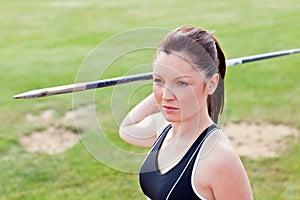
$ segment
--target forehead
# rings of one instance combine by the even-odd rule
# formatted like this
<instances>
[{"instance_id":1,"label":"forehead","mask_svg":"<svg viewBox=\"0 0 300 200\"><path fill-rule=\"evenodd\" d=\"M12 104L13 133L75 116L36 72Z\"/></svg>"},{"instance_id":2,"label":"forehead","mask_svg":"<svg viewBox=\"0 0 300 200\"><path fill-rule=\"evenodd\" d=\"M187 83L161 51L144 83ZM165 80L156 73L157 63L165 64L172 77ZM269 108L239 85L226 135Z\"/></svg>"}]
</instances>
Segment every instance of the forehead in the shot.
<instances>
[{"instance_id":1,"label":"forehead","mask_svg":"<svg viewBox=\"0 0 300 200\"><path fill-rule=\"evenodd\" d=\"M180 56L173 53L169 54L167 54L162 52L157 55L157 56L153 63L153 73L157 75L172 76L200 76L200 72L199 71L195 69L195 67Z\"/></svg>"}]
</instances>

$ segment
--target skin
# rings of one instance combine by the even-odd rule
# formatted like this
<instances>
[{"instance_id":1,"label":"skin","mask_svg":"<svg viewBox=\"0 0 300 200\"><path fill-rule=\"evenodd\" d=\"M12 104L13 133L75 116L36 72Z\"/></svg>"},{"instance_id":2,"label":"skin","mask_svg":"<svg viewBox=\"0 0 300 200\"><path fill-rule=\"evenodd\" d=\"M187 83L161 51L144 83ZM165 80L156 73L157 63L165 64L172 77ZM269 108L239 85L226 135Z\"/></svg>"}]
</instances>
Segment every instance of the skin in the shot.
<instances>
[{"instance_id":1,"label":"skin","mask_svg":"<svg viewBox=\"0 0 300 200\"><path fill-rule=\"evenodd\" d=\"M120 137L129 143L139 146L152 146L156 140L158 134L167 123L172 123L172 128L168 133L163 143L158 155L158 164L161 174L165 173L175 166L185 154L190 147L203 131L209 126L214 124L208 114L207 107L207 96L213 93L217 86L219 78L218 73L206 80L202 73L198 71L189 63L181 57L175 54L167 54L161 51L157 56L153 64L153 93L133 109L125 118L120 127ZM208 149L205 156L201 157L197 160L194 181L196 187L196 191L207 199L229 199L233 200L238 199L252 199L251 187L247 175L240 159L228 139L220 130L215 133L216 137L211 137L212 142L206 142L212 144Z\"/></svg>"}]
</instances>

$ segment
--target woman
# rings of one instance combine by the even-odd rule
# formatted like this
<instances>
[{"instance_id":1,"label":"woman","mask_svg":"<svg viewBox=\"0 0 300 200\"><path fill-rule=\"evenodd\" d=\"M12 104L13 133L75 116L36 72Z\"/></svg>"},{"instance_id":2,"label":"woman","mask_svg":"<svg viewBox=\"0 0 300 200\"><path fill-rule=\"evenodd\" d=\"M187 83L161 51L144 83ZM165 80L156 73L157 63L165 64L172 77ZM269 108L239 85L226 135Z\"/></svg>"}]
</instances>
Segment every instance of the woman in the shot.
<instances>
[{"instance_id":1,"label":"woman","mask_svg":"<svg viewBox=\"0 0 300 200\"><path fill-rule=\"evenodd\" d=\"M140 184L145 195L150 199L200 199L245 200L252 199L251 187L246 173L241 161L228 139L217 126L218 118L222 111L224 100L224 89L223 82L226 67L224 55L217 41L212 34L204 30L192 27L183 26L169 33L159 45L153 61L153 93L132 109L123 121L120 127L120 137L127 142L139 146L153 147L142 165L140 173Z\"/></svg>"}]
</instances>

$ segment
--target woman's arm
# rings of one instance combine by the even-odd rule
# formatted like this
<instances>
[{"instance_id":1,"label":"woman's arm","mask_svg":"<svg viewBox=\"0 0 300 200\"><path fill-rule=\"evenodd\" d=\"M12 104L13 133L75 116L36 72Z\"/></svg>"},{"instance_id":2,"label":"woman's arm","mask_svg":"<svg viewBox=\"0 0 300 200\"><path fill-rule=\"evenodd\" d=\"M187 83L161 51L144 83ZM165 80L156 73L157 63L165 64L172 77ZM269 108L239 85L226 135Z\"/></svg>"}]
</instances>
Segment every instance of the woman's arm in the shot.
<instances>
[{"instance_id":1,"label":"woman's arm","mask_svg":"<svg viewBox=\"0 0 300 200\"><path fill-rule=\"evenodd\" d=\"M211 183L210 185L213 191L215 199L232 200L241 200L239 199L248 200L253 200L253 198L250 183L246 172L244 166L235 150L232 146L227 137L221 137L220 142L216 146L212 156L213 160L214 159L211 163L210 173Z\"/></svg>"},{"instance_id":2,"label":"woman's arm","mask_svg":"<svg viewBox=\"0 0 300 200\"><path fill-rule=\"evenodd\" d=\"M250 183L247 174L243 165L237 153L231 144L227 136L222 133L222 131L218 131L209 137L207 139L203 144L201 154L198 155L198 161L196 170L195 175L195 184L197 189L200 194L204 195L207 199L222 200L253 200L252 192Z\"/></svg>"},{"instance_id":3,"label":"woman's arm","mask_svg":"<svg viewBox=\"0 0 300 200\"><path fill-rule=\"evenodd\" d=\"M152 93L130 111L121 124L119 130L119 134L122 139L127 142L134 145L139 146L149 147L153 145L156 140L158 134L163 128L166 122L160 111L158 106L155 101L153 93Z\"/></svg>"}]
</instances>

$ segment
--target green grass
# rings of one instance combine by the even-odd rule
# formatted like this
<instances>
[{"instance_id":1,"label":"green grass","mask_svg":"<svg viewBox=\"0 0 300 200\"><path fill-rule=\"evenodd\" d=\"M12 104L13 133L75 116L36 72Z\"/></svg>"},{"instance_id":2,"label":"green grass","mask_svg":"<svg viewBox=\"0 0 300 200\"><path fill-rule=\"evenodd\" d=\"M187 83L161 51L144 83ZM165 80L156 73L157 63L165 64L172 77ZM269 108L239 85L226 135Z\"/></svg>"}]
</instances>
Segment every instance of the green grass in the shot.
<instances>
[{"instance_id":1,"label":"green grass","mask_svg":"<svg viewBox=\"0 0 300 200\"><path fill-rule=\"evenodd\" d=\"M97 45L114 35L137 28L156 27L171 29L186 24L198 26L215 31L228 58L232 58L267 52L300 47L299 34L300 26L298 22L300 5L297 0L275 1L244 0L212 1L181 0L177 1L149 1L127 0L101 1L92 0L88 1L18 0L13 1L1 0L0 15L0 95L0 199L144 199L138 184L137 174L119 171L103 164L87 151L83 143L79 143L64 153L53 155L26 152L19 143L19 137L44 126L27 122L25 115L30 112L36 115L47 109L53 109L58 120L66 112L72 109L72 95L68 94L29 100L13 100L11 96L28 90L74 83L86 57ZM287 124L300 129L300 109L299 54L228 68L226 80L226 121L263 121L279 124ZM294 144L282 153L282 157L257 160L243 159L253 187L255 199L300 199L299 162L299 140L295 140ZM145 150L128 146L118 139L116 125L124 113L118 113L117 122L113 122L110 111L112 88L97 91L93 99L80 99L77 105L84 105L95 101L97 118L101 119L101 124L108 138L114 141L119 146L130 151L146 152ZM118 75L128 71L128 67L151 62L151 51L142 51L126 55L114 61L111 70L106 72L105 76ZM133 105L150 91L148 86L137 91L130 100L129 107ZM113 54L116 49L108 48L107 55ZM144 41L150 38L146 35L140 35ZM83 141L94 140L86 135ZM129 90L129 86L124 86L124 91ZM117 156L106 152L107 156ZM92 133L93 129L83 130ZM128 161L120 160L126 165Z\"/></svg>"}]
</instances>

